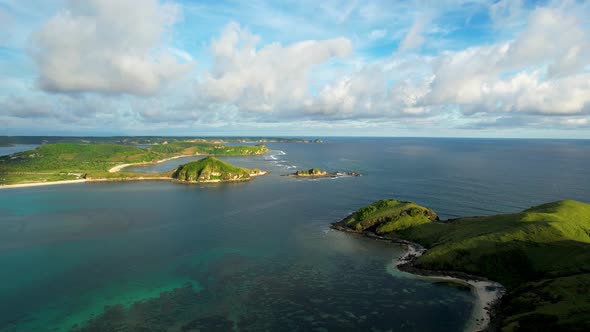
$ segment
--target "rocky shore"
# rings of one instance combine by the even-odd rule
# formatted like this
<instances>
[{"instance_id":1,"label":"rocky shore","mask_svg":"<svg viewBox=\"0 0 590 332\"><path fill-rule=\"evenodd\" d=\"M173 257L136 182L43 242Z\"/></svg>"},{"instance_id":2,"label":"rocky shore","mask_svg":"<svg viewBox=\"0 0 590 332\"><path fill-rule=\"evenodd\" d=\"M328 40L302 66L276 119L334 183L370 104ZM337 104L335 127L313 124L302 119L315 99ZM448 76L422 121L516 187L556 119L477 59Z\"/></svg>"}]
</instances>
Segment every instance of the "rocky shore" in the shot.
<instances>
[{"instance_id":1,"label":"rocky shore","mask_svg":"<svg viewBox=\"0 0 590 332\"><path fill-rule=\"evenodd\" d=\"M343 171L335 172L329 172L321 170L316 169L312 169L307 171L298 171L294 173L284 175L289 177L312 178L326 178L326 177L330 178L346 176L350 176L357 177L362 175L356 172L341 172Z\"/></svg>"}]
</instances>

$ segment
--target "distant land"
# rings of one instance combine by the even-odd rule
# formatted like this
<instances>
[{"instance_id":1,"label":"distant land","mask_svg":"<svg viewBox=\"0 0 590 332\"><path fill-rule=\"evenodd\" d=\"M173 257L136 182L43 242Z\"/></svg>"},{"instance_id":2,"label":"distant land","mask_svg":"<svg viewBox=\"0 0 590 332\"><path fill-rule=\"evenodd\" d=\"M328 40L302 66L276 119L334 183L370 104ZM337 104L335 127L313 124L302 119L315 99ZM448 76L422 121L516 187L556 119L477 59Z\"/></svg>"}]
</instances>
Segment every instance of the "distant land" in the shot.
<instances>
[{"instance_id":1,"label":"distant land","mask_svg":"<svg viewBox=\"0 0 590 332\"><path fill-rule=\"evenodd\" d=\"M112 144L84 144L62 143L44 144L35 149L6 156L0 156L0 185L33 184L66 183L62 181L117 181L140 180L170 180L171 173L151 174L124 172L124 168L131 165L151 164L181 157L196 156L245 156L265 154L270 150L263 144L244 146L228 146L218 143L199 141L175 141L170 143L156 144L141 148L136 146Z\"/></svg>"},{"instance_id":2,"label":"distant land","mask_svg":"<svg viewBox=\"0 0 590 332\"><path fill-rule=\"evenodd\" d=\"M91 136L87 137L79 136L0 136L0 146L9 146L17 144L40 144L63 143L88 144L110 144L133 145L146 145L190 141L199 142L224 143L266 143L273 142L314 143L321 143L321 139L295 138L267 137L209 137L205 136L201 137L195 136L102 136Z\"/></svg>"},{"instance_id":3,"label":"distant land","mask_svg":"<svg viewBox=\"0 0 590 332\"><path fill-rule=\"evenodd\" d=\"M468 281L473 285L484 277L499 282L506 287L507 293L496 306L491 329L499 328L503 331L586 331L590 323L590 204L570 200L553 202L530 208L518 213L479 217L471 217L440 221L434 211L411 202L392 200L381 200L358 210L341 221L333 224L334 229L363 234L375 238L406 244L412 253L397 266L402 270L420 275L441 276Z\"/></svg>"}]
</instances>

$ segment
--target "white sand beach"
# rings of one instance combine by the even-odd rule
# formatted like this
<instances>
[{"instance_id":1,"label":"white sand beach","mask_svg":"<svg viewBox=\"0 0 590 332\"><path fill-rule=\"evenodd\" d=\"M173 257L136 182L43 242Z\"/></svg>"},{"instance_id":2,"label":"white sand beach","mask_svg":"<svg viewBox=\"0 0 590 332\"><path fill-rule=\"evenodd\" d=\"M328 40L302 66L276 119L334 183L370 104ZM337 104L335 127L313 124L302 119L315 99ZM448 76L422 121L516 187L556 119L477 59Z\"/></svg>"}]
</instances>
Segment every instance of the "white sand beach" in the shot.
<instances>
[{"instance_id":1,"label":"white sand beach","mask_svg":"<svg viewBox=\"0 0 590 332\"><path fill-rule=\"evenodd\" d=\"M491 321L491 307L500 300L505 293L505 288L499 283L489 280L472 280L443 275L438 276L434 275L424 275L413 273L423 279L435 281L441 281L457 283L470 287L471 291L477 297L472 311L471 318L465 328L465 332L485 331ZM406 244L407 251L397 259L396 266L408 263L425 253L426 249L417 244Z\"/></svg>"},{"instance_id":2,"label":"white sand beach","mask_svg":"<svg viewBox=\"0 0 590 332\"><path fill-rule=\"evenodd\" d=\"M132 163L118 165L113 167L108 170L109 173L114 173L118 172L127 167L131 166L146 165L157 164L172 160L187 157L199 156L197 155L181 155L179 156L178 156L167 158L153 162Z\"/></svg>"},{"instance_id":3,"label":"white sand beach","mask_svg":"<svg viewBox=\"0 0 590 332\"><path fill-rule=\"evenodd\" d=\"M54 185L66 184L83 183L88 181L85 179L79 179L77 180L66 180L58 181L44 182L24 183L20 184L4 185L0 185L0 189L18 188L27 187L43 186Z\"/></svg>"}]
</instances>

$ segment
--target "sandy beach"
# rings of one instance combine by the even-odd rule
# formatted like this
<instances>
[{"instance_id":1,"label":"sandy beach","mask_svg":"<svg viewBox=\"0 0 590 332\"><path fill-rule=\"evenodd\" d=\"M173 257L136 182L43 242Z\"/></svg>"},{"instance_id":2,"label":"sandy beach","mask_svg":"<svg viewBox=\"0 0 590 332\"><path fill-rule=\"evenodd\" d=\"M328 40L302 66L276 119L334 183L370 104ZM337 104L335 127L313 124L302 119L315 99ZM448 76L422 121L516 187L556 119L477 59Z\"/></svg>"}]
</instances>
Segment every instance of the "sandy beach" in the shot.
<instances>
[{"instance_id":1,"label":"sandy beach","mask_svg":"<svg viewBox=\"0 0 590 332\"><path fill-rule=\"evenodd\" d=\"M85 179L80 179L78 180L68 180L58 181L44 182L26 183L20 184L4 185L0 185L0 189L18 188L27 187L43 186L54 185L66 184L83 183L88 181Z\"/></svg>"},{"instance_id":2,"label":"sandy beach","mask_svg":"<svg viewBox=\"0 0 590 332\"><path fill-rule=\"evenodd\" d=\"M347 228L336 224L331 224L333 229L350 233L362 235L371 238L379 240L392 242L406 247L406 252L397 258L395 265L401 271L412 274L426 280L450 282L461 284L469 287L476 298L470 319L465 326L465 331L469 332L486 331L491 321L494 309L506 291L505 287L499 283L482 277L469 275L465 273L449 271L436 271L417 268L413 264L417 258L423 255L427 250L419 244L399 238L394 238L377 235L371 232L363 233L355 232Z\"/></svg>"},{"instance_id":3,"label":"sandy beach","mask_svg":"<svg viewBox=\"0 0 590 332\"><path fill-rule=\"evenodd\" d=\"M501 298L506 292L504 287L499 283L489 280L484 280L466 279L445 275L424 275L416 271L408 272L427 280L451 282L468 286L476 297L476 301L472 311L471 318L465 327L465 331L469 332L484 331L487 329L491 321L492 310L491 309ZM425 253L426 249L419 245L414 243L405 243L407 250L403 255L399 257L396 263L397 268L406 264L410 264L416 259Z\"/></svg>"},{"instance_id":4,"label":"sandy beach","mask_svg":"<svg viewBox=\"0 0 590 332\"><path fill-rule=\"evenodd\" d=\"M114 173L118 172L127 167L131 166L146 165L157 164L162 163L167 161L181 158L188 157L199 156L197 155L182 155L178 156L167 158L153 162L134 163L124 164L118 165L113 167L108 170L109 173Z\"/></svg>"},{"instance_id":5,"label":"sandy beach","mask_svg":"<svg viewBox=\"0 0 590 332\"><path fill-rule=\"evenodd\" d=\"M7 185L0 185L0 189L18 188L40 186L67 184L90 182L112 182L135 181L158 181L165 180L173 182L180 182L168 177L131 177L129 178L93 178L74 180L69 180L46 182L40 182L19 184ZM167 158L153 162L139 163L123 164L112 167L107 171L110 173L114 173L119 172L126 167L130 166L145 165L157 164L180 158L197 156L199 155L181 155L178 156ZM213 180L189 182L186 183L213 183L222 182L245 181L250 179L241 179L239 180ZM258 173L251 173L249 177L256 177L268 174L265 170Z\"/></svg>"}]
</instances>

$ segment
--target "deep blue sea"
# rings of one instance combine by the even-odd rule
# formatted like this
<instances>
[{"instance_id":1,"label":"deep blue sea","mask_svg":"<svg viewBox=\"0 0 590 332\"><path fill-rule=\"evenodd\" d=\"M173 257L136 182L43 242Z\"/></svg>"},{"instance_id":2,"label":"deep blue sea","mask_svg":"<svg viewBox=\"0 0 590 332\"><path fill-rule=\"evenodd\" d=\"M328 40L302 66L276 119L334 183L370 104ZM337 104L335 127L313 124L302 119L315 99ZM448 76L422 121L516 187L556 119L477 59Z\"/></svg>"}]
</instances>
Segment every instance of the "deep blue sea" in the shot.
<instances>
[{"instance_id":1,"label":"deep blue sea","mask_svg":"<svg viewBox=\"0 0 590 332\"><path fill-rule=\"evenodd\" d=\"M394 269L393 262L402 252L401 247L330 230L328 224L377 199L394 198L413 201L436 210L442 218L515 212L545 202L569 198L590 203L590 140L430 139L422 138L326 138L323 143L268 143L271 153L263 156L222 158L233 164L270 170L270 174L246 183L190 185L163 182L93 183L0 190L0 331L351 331L461 331L470 317L473 300L471 291L420 279ZM323 179L297 179L280 175L313 167L334 171L356 171L364 176ZM194 158L184 158L152 166L138 166L128 170L154 172L171 169Z\"/></svg>"}]
</instances>

